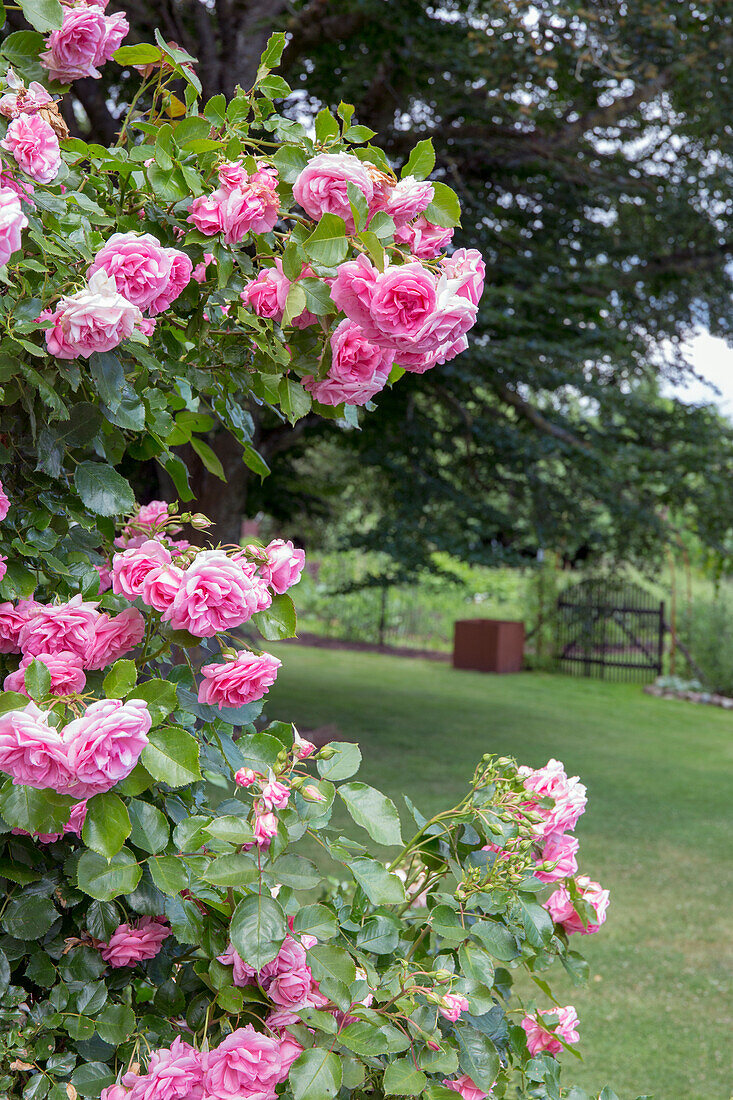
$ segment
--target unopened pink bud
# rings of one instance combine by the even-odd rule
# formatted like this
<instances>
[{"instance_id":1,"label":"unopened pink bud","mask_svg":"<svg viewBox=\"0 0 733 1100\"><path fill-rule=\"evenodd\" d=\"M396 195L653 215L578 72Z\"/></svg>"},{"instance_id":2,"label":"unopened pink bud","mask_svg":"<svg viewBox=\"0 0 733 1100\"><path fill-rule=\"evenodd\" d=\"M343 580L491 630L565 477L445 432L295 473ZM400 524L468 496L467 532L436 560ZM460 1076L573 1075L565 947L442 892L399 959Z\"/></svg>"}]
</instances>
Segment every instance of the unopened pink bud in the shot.
<instances>
[{"instance_id":1,"label":"unopened pink bud","mask_svg":"<svg viewBox=\"0 0 733 1100\"><path fill-rule=\"evenodd\" d=\"M244 767L239 769L235 775L235 781L237 785L246 788L251 787L256 781L259 775L253 769Z\"/></svg>"},{"instance_id":2,"label":"unopened pink bud","mask_svg":"<svg viewBox=\"0 0 733 1100\"><path fill-rule=\"evenodd\" d=\"M304 798L308 801L316 803L323 803L327 800L324 794L312 785L307 785L302 788L301 793Z\"/></svg>"}]
</instances>

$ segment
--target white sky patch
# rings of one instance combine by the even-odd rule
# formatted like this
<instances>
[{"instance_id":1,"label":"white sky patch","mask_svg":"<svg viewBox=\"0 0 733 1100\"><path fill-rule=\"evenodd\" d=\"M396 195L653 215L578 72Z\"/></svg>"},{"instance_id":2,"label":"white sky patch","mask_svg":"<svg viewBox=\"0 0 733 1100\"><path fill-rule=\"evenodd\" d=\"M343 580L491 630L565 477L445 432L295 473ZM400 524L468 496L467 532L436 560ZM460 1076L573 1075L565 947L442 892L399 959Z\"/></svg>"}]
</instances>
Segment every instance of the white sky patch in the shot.
<instances>
[{"instance_id":1,"label":"white sky patch","mask_svg":"<svg viewBox=\"0 0 733 1100\"><path fill-rule=\"evenodd\" d=\"M689 341L686 346L691 364L704 381L692 380L680 385L666 385L664 392L681 400L688 404L716 404L727 417L733 420L733 348L722 339L714 336L707 332L702 331ZM716 394L715 388L721 392Z\"/></svg>"}]
</instances>

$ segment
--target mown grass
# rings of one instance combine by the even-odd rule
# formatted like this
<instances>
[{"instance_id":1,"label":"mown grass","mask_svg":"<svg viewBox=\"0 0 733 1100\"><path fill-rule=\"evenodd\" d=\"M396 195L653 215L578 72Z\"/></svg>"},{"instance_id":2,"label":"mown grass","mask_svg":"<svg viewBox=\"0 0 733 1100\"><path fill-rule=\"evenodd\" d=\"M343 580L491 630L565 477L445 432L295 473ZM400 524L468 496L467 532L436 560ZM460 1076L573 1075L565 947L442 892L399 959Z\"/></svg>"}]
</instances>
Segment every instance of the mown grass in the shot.
<instances>
[{"instance_id":1,"label":"mown grass","mask_svg":"<svg viewBox=\"0 0 733 1100\"><path fill-rule=\"evenodd\" d=\"M441 663L283 645L276 648L284 664L267 708L270 715L294 720L301 729L335 723L344 739L359 740L365 758L361 777L397 798L404 790L422 809L434 810L458 797L482 752L509 754L537 767L553 755L563 759L570 774L579 774L588 787L589 807L579 826L582 870L612 889L609 919L601 934L582 939L593 972L588 989L574 990L559 971L553 984L561 1003L574 1003L580 1014L583 1063L568 1058L567 1079L589 1089L610 1083L623 1098L652 1092L657 1100L729 1100L732 1094L731 1047L733 832L733 715L720 710L644 696L640 687L532 673L502 677L455 671Z\"/></svg>"}]
</instances>

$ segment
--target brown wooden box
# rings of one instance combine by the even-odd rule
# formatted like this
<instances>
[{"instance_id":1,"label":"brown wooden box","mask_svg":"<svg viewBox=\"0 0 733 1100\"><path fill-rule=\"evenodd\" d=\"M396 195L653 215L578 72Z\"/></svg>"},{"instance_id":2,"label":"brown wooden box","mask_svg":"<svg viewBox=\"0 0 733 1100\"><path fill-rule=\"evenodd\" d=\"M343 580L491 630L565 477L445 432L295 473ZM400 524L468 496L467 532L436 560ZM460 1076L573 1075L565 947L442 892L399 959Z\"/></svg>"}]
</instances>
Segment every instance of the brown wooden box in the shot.
<instances>
[{"instance_id":1,"label":"brown wooden box","mask_svg":"<svg viewBox=\"0 0 733 1100\"><path fill-rule=\"evenodd\" d=\"M500 673L517 673L522 669L525 631L524 622L483 619L456 621L454 631L453 668Z\"/></svg>"}]
</instances>

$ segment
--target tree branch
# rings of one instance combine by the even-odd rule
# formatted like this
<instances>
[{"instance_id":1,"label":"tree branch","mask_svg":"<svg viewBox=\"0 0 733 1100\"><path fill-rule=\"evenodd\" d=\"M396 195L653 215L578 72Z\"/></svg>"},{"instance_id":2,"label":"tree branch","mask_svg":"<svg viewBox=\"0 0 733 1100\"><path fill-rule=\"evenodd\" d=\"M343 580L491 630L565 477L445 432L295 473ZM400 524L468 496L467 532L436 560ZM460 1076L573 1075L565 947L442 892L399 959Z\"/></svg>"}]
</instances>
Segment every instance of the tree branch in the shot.
<instances>
[{"instance_id":1,"label":"tree branch","mask_svg":"<svg viewBox=\"0 0 733 1100\"><path fill-rule=\"evenodd\" d=\"M590 444L574 435L559 425L552 423L536 408L524 399L514 390L502 383L495 381L491 383L499 397L508 404L540 431L557 439L574 448L588 452L592 450Z\"/></svg>"}]
</instances>

